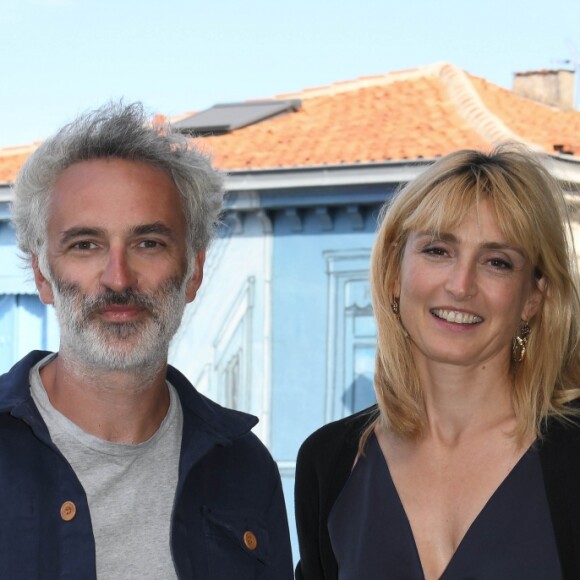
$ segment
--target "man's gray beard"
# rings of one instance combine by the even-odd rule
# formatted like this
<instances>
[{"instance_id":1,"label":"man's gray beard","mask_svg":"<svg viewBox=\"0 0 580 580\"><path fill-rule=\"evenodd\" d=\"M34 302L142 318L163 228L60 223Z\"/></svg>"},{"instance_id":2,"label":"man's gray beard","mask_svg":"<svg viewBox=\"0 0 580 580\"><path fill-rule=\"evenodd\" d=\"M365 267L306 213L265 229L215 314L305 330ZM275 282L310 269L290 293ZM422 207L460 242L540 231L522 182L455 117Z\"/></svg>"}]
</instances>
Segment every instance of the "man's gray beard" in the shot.
<instances>
[{"instance_id":1,"label":"man's gray beard","mask_svg":"<svg viewBox=\"0 0 580 580\"><path fill-rule=\"evenodd\" d=\"M180 324L186 304L186 292L187 276L183 280L171 279L153 293L141 293L128 289L122 292L115 292L109 289L96 296L84 296L78 285L57 280L52 283L55 309L60 323L60 353L75 364L84 367L84 371L92 373L115 371L133 372L145 376L155 373L166 361L170 342ZM98 312L106 306L115 305L131 305L145 310L146 316L136 321L128 322L108 322L98 318Z\"/></svg>"}]
</instances>

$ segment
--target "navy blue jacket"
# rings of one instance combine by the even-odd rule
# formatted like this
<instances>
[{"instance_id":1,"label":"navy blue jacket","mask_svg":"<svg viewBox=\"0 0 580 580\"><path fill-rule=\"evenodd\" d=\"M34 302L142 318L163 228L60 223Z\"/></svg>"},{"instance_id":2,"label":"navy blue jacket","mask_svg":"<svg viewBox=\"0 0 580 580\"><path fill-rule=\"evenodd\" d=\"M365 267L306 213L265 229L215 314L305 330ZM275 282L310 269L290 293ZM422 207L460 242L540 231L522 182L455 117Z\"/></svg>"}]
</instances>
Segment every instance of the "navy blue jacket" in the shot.
<instances>
[{"instance_id":1,"label":"navy blue jacket","mask_svg":"<svg viewBox=\"0 0 580 580\"><path fill-rule=\"evenodd\" d=\"M179 579L219 580L288 580L292 578L292 561L286 513L277 466L266 449L250 430L258 422L254 417L221 407L199 394L181 373L169 366L167 377L178 392L183 409L184 423L178 482L172 517L171 551ZM95 546L86 494L70 465L51 441L48 431L30 395L29 369L49 353L34 350L0 378L0 578L21 579L95 579Z\"/></svg>"}]
</instances>

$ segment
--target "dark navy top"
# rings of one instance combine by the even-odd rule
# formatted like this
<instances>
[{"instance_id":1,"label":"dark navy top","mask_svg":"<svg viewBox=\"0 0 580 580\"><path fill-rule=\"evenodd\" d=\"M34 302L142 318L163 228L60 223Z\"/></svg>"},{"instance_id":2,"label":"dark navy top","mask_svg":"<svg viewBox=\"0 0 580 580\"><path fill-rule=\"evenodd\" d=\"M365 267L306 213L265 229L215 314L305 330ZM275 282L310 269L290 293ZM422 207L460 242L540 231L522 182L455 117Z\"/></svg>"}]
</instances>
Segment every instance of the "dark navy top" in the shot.
<instances>
[{"instance_id":1,"label":"dark navy top","mask_svg":"<svg viewBox=\"0 0 580 580\"><path fill-rule=\"evenodd\" d=\"M562 575L544 484L538 453L532 448L527 451L500 485L471 525L441 577L442 580L559 580ZM360 457L330 513L328 525L332 545L338 564L340 580L424 580L424 575L410 525L377 440L374 434L368 440L365 455Z\"/></svg>"}]
</instances>

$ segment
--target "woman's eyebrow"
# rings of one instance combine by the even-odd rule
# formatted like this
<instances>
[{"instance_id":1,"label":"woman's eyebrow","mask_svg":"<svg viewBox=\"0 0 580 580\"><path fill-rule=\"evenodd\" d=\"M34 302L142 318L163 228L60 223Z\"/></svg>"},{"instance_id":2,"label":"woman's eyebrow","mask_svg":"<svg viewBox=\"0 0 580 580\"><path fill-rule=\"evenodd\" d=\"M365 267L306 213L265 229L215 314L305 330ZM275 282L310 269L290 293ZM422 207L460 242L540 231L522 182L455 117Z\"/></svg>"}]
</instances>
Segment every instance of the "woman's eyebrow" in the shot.
<instances>
[{"instance_id":1,"label":"woman's eyebrow","mask_svg":"<svg viewBox=\"0 0 580 580\"><path fill-rule=\"evenodd\" d=\"M496 250L509 250L514 251L521 255L525 258L525 253L522 248L508 243L500 242L485 242L481 245L483 249Z\"/></svg>"},{"instance_id":2,"label":"woman's eyebrow","mask_svg":"<svg viewBox=\"0 0 580 580\"><path fill-rule=\"evenodd\" d=\"M488 242L484 242L479 246L483 249L488 250L511 250L516 252L525 257L525 253L523 249L518 246L505 242L500 242L490 241ZM460 240L454 234L446 232L441 232L437 233L432 231L420 231L416 234L421 237L428 237L435 240L453 243L458 243Z\"/></svg>"},{"instance_id":3,"label":"woman's eyebrow","mask_svg":"<svg viewBox=\"0 0 580 580\"><path fill-rule=\"evenodd\" d=\"M416 233L420 237L428 237L434 240L444 241L449 242L457 242L458 238L454 235L450 233L445 232L425 231L420 231Z\"/></svg>"}]
</instances>

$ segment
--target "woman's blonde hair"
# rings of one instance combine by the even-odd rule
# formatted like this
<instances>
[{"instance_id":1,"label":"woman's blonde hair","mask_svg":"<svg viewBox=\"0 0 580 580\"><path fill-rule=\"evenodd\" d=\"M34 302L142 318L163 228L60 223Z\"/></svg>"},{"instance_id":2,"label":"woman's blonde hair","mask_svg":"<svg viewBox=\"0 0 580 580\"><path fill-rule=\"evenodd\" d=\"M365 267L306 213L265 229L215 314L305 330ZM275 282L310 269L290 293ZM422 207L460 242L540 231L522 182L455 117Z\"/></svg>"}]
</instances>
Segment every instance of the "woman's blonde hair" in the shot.
<instances>
[{"instance_id":1,"label":"woman's blonde hair","mask_svg":"<svg viewBox=\"0 0 580 580\"><path fill-rule=\"evenodd\" d=\"M572 232L562 189L543 166L539 157L518 146L500 146L490 153L468 150L457 151L439 160L401 190L381 211L381 222L371 258L371 283L373 306L377 323L378 339L375 372L375 386L379 412L361 438L361 449L378 420L386 428L405 438L418 438L425 431L426 415L422 390L406 334L397 315L393 311L394 289L399 277L402 256L410 231L450 231L460 224L471 209L483 200L490 202L505 240L521 247L532 264L536 279L541 278L543 299L539 312L529 321L531 331L524 360L519 363L512 362L513 402L517 420L516 435L519 439L530 434L541 435L542 423L550 416L565 417L570 411L565 405L580 395L579 302L576 259L573 249Z\"/></svg>"}]
</instances>

